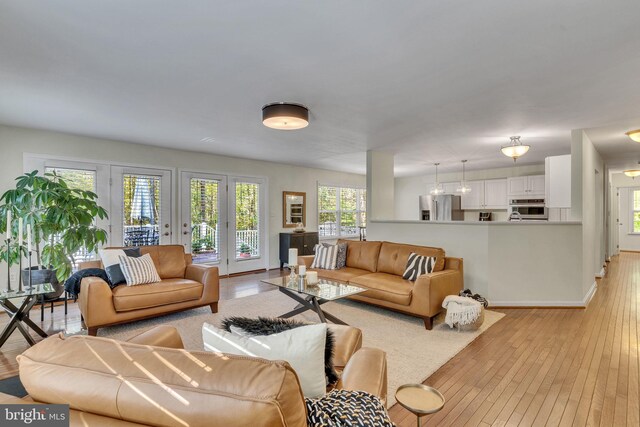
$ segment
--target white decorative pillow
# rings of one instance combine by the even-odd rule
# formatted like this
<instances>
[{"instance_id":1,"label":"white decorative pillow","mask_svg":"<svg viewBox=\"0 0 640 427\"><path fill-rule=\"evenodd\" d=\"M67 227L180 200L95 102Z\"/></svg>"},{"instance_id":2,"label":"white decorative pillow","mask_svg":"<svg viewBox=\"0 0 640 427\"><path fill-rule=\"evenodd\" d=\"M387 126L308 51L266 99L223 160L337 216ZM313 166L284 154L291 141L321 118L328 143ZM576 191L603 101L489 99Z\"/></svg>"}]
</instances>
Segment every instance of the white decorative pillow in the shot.
<instances>
[{"instance_id":1,"label":"white decorative pillow","mask_svg":"<svg viewBox=\"0 0 640 427\"><path fill-rule=\"evenodd\" d=\"M218 328L205 322L202 329L204 347L206 351L264 358L270 360L283 360L288 362L295 371L300 382L304 397L315 398L324 395L326 391L325 366L325 359L326 323L304 326L278 333L264 336L241 336Z\"/></svg>"},{"instance_id":2,"label":"white decorative pillow","mask_svg":"<svg viewBox=\"0 0 640 427\"><path fill-rule=\"evenodd\" d=\"M138 258L123 256L119 256L120 266L126 280L127 286L131 286L159 282L161 280L151 257L148 253Z\"/></svg>"},{"instance_id":3,"label":"white decorative pillow","mask_svg":"<svg viewBox=\"0 0 640 427\"><path fill-rule=\"evenodd\" d=\"M332 270L336 269L337 258L338 252L338 245L333 245L327 246L321 245L316 248L315 256L311 268L320 269L325 269Z\"/></svg>"}]
</instances>

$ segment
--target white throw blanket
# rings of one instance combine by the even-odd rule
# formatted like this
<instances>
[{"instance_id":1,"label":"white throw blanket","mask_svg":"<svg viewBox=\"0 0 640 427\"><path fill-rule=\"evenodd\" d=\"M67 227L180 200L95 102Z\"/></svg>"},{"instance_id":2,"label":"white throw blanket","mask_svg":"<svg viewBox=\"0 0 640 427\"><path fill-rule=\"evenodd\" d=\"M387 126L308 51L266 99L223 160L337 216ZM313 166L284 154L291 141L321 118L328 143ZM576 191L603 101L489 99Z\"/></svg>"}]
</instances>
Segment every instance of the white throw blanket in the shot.
<instances>
[{"instance_id":1,"label":"white throw blanket","mask_svg":"<svg viewBox=\"0 0 640 427\"><path fill-rule=\"evenodd\" d=\"M474 323L480 317L482 310L482 304L471 298L451 295L444 298L443 305L441 306L447 310L445 321L452 329L456 323L457 324L462 326Z\"/></svg>"}]
</instances>

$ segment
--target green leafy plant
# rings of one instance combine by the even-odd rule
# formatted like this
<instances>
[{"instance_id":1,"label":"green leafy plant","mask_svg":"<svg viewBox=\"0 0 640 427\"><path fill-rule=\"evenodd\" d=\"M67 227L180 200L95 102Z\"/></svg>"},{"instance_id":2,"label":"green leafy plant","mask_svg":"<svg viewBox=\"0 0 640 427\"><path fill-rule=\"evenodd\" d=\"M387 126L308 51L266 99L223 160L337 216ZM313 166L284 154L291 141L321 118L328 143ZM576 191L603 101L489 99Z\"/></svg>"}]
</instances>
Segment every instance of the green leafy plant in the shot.
<instances>
[{"instance_id":1,"label":"green leafy plant","mask_svg":"<svg viewBox=\"0 0 640 427\"><path fill-rule=\"evenodd\" d=\"M242 243L240 246L239 250L241 254L245 254L250 255L251 253L251 249L249 245L245 243Z\"/></svg>"},{"instance_id":2,"label":"green leafy plant","mask_svg":"<svg viewBox=\"0 0 640 427\"><path fill-rule=\"evenodd\" d=\"M74 254L83 248L90 252L95 251L100 244L107 243L107 232L95 226L95 220L108 218L106 210L97 204L97 195L93 192L70 188L64 180L54 172L39 176L37 170L16 178L15 189L8 190L0 198L0 230L6 229L7 210L11 211L13 220L11 225L13 240L8 248L5 240L0 248L0 259L6 262L7 251L9 251L9 266L17 264L19 255L16 239L18 218L22 218L25 224L31 225L35 253L38 265L55 270L57 279L61 282L70 276L75 263ZM23 245L23 255L26 255L26 249Z\"/></svg>"}]
</instances>

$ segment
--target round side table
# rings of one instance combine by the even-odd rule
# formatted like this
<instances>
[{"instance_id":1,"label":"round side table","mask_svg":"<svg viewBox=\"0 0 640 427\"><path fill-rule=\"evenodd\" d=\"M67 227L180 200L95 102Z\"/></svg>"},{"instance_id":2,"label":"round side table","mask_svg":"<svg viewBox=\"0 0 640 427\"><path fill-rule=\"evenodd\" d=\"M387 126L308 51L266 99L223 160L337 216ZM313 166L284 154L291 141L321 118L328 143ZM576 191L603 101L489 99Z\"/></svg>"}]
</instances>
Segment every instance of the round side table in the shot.
<instances>
[{"instance_id":1,"label":"round side table","mask_svg":"<svg viewBox=\"0 0 640 427\"><path fill-rule=\"evenodd\" d=\"M417 426L421 427L421 416L435 413L441 410L445 403L445 398L439 391L432 387L421 384L407 384L399 387L396 392L395 396L398 403L405 408L417 416Z\"/></svg>"}]
</instances>

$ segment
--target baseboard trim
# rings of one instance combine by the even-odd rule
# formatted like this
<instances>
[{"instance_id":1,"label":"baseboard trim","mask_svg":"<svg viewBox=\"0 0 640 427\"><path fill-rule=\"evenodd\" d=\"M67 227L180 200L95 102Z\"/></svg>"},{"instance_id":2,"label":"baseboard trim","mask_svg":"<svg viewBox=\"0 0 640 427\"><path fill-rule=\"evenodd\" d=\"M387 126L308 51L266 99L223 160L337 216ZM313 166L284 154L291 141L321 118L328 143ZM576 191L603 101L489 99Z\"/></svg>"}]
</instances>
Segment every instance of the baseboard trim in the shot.
<instances>
[{"instance_id":1,"label":"baseboard trim","mask_svg":"<svg viewBox=\"0 0 640 427\"><path fill-rule=\"evenodd\" d=\"M597 290L597 283L595 280L589 290L585 296L583 300L584 307L586 308L589 304L594 296Z\"/></svg>"},{"instance_id":2,"label":"baseboard trim","mask_svg":"<svg viewBox=\"0 0 640 427\"><path fill-rule=\"evenodd\" d=\"M595 278L597 279L601 279L606 276L606 271L604 267L603 267L598 274L596 274Z\"/></svg>"}]
</instances>

